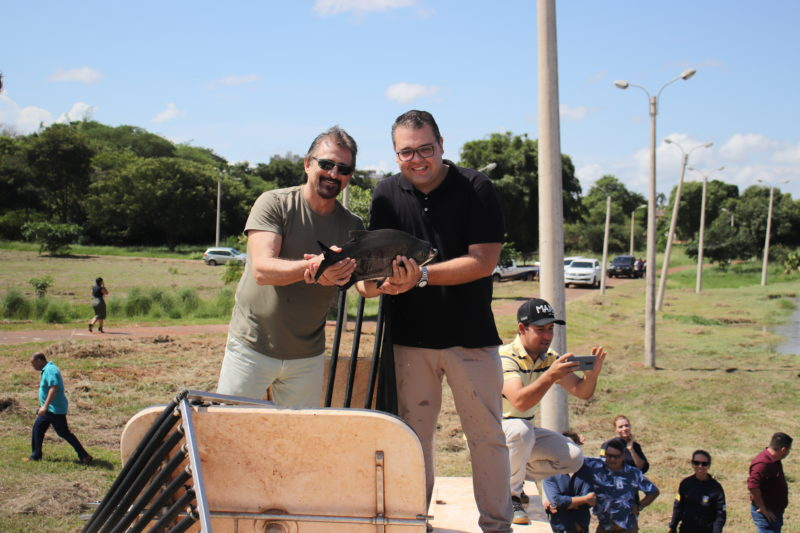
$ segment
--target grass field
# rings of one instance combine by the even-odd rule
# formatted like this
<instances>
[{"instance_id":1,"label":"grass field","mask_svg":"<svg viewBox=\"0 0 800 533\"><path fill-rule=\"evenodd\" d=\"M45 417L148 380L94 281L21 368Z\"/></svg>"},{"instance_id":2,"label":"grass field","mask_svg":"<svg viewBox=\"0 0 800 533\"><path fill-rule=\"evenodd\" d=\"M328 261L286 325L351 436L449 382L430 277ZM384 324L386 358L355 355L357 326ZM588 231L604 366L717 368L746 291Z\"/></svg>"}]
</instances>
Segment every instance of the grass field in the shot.
<instances>
[{"instance_id":1,"label":"grass field","mask_svg":"<svg viewBox=\"0 0 800 533\"><path fill-rule=\"evenodd\" d=\"M784 431L797 438L800 426L796 412L800 402L800 357L775 354L771 349L779 340L767 326L787 320L800 294L800 279L770 274L768 287L759 287L758 265L743 265L722 275L707 269L708 287L699 295L694 293L694 270L671 275L664 308L657 320L657 370L642 365L644 281L611 282L605 297L592 290L567 306L568 346L575 353L586 353L593 344L603 344L610 353L594 399L586 402L570 398L570 425L586 437L585 454L594 456L601 442L612 436L612 418L619 413L627 414L652 466L649 475L663 494L641 517L642 532L665 531L678 481L690 473L689 454L696 448L707 448L713 456L711 472L727 489L729 532L751 531L745 482L749 460L764 447L773 431ZM146 406L165 402L183 388L214 389L225 339L220 335L199 335L193 337L109 340L0 346L0 444L5 452L0 458L0 531L79 531L86 502L101 498L119 470L118 440L123 426L133 413ZM65 297L83 298L96 275L106 277L112 296L146 281L161 287L205 285L212 292L221 288L221 269L206 267L199 261L165 261L92 257L85 259L44 262ZM63 371L71 403L70 426L98 461L91 467L77 465L71 448L51 433L45 441L45 460L39 463L20 463L20 458L27 456L39 375L27 363L31 352L44 348ZM451 401L446 394L438 435L438 475L469 475L469 464L462 433ZM0 272L0 290L10 284L23 285L46 269L23 252L0 251L5 271ZM791 454L784 462L792 503L787 513L785 531L800 531L800 514L797 510L800 461ZM538 293L537 283L511 282L496 285L496 305L506 307ZM514 316L497 316L501 337L510 342L514 331ZM124 276L137 276L141 282L129 282Z\"/></svg>"}]
</instances>

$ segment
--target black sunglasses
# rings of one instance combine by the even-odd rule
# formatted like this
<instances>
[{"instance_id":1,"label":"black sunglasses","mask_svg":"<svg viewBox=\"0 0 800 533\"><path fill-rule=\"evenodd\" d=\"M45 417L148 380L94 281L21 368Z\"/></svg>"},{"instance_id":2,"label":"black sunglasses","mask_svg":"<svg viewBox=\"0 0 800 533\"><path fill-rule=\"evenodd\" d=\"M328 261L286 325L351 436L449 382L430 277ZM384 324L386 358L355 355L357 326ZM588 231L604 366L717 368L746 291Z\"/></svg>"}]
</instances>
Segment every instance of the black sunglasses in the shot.
<instances>
[{"instance_id":1,"label":"black sunglasses","mask_svg":"<svg viewBox=\"0 0 800 533\"><path fill-rule=\"evenodd\" d=\"M710 462L706 461L698 461L692 460L691 463L692 465L697 466L706 466L706 467L710 465Z\"/></svg>"},{"instance_id":2,"label":"black sunglasses","mask_svg":"<svg viewBox=\"0 0 800 533\"><path fill-rule=\"evenodd\" d=\"M616 453L618 454L612 454L606 453L605 456L608 459L616 459L622 457L622 454Z\"/></svg>"},{"instance_id":3,"label":"black sunglasses","mask_svg":"<svg viewBox=\"0 0 800 533\"><path fill-rule=\"evenodd\" d=\"M331 160L327 159L322 159L312 156L312 157L318 164L321 169L326 171L330 171L337 166L339 174L344 175L348 175L352 174L354 170L354 166L337 163Z\"/></svg>"}]
</instances>

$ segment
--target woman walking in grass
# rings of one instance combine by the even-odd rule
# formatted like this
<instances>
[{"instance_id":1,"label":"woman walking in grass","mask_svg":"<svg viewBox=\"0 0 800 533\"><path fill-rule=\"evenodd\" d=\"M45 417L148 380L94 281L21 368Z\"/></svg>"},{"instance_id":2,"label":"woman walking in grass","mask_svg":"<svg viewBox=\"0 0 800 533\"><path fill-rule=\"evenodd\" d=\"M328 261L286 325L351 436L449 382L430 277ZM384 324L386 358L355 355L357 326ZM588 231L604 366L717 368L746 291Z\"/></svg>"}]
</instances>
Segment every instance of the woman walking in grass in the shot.
<instances>
[{"instance_id":1,"label":"woman walking in grass","mask_svg":"<svg viewBox=\"0 0 800 533\"><path fill-rule=\"evenodd\" d=\"M92 305L95 315L89 323L88 326L89 331L92 332L94 324L98 323L98 332L104 333L103 326L106 315L106 306L104 296L108 295L108 291L105 286L102 278L98 277L91 289L92 299Z\"/></svg>"}]
</instances>

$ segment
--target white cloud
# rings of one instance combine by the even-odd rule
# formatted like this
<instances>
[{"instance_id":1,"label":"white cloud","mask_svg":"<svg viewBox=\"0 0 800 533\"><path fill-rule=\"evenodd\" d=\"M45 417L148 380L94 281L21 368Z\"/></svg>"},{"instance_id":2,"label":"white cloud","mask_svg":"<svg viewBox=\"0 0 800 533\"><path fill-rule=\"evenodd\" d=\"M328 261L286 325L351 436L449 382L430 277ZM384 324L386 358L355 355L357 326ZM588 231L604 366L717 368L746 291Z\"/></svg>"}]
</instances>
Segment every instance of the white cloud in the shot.
<instances>
[{"instance_id":1,"label":"white cloud","mask_svg":"<svg viewBox=\"0 0 800 533\"><path fill-rule=\"evenodd\" d=\"M90 120L93 116L95 109L94 107L82 102L77 102L71 107L70 111L61 114L56 120L56 122L63 123L67 123L73 121Z\"/></svg>"},{"instance_id":2,"label":"white cloud","mask_svg":"<svg viewBox=\"0 0 800 533\"><path fill-rule=\"evenodd\" d=\"M800 166L800 143L787 146L785 148L774 153L773 158L775 162L796 166Z\"/></svg>"},{"instance_id":3,"label":"white cloud","mask_svg":"<svg viewBox=\"0 0 800 533\"><path fill-rule=\"evenodd\" d=\"M753 157L762 155L780 148L780 143L768 138L762 134L749 134L735 134L719 148L720 155L726 159L730 159L738 161L743 161Z\"/></svg>"},{"instance_id":4,"label":"white cloud","mask_svg":"<svg viewBox=\"0 0 800 533\"><path fill-rule=\"evenodd\" d=\"M583 106L572 107L562 103L559 107L560 115L563 118L569 120L581 120L587 117L593 110L587 107Z\"/></svg>"},{"instance_id":5,"label":"white cloud","mask_svg":"<svg viewBox=\"0 0 800 533\"><path fill-rule=\"evenodd\" d=\"M52 120L52 114L48 111L40 107L32 106L21 108L5 92L0 94L0 125L1 125L21 134L29 134L35 132L42 123L49 124Z\"/></svg>"},{"instance_id":6,"label":"white cloud","mask_svg":"<svg viewBox=\"0 0 800 533\"><path fill-rule=\"evenodd\" d=\"M386 96L388 100L397 102L403 104L408 104L420 98L436 95L441 89L436 86L427 87L419 84L400 82L389 86L386 91Z\"/></svg>"},{"instance_id":7,"label":"white cloud","mask_svg":"<svg viewBox=\"0 0 800 533\"><path fill-rule=\"evenodd\" d=\"M103 78L102 74L87 66L84 66L79 68L66 70L59 70L52 74L47 80L51 82L77 82L91 84L99 82Z\"/></svg>"},{"instance_id":8,"label":"white cloud","mask_svg":"<svg viewBox=\"0 0 800 533\"><path fill-rule=\"evenodd\" d=\"M167 104L166 109L158 113L152 120L152 122L157 123L163 122L175 119L183 114L183 112L178 110L174 103L171 102Z\"/></svg>"},{"instance_id":9,"label":"white cloud","mask_svg":"<svg viewBox=\"0 0 800 533\"><path fill-rule=\"evenodd\" d=\"M417 0L316 0L312 10L317 14L322 17L336 15L350 11L357 15L363 15L370 12L375 12L412 6Z\"/></svg>"},{"instance_id":10,"label":"white cloud","mask_svg":"<svg viewBox=\"0 0 800 533\"><path fill-rule=\"evenodd\" d=\"M230 75L217 80L212 81L209 85L210 88L215 88L219 86L235 86L258 81L263 77L253 74L249 74L247 75Z\"/></svg>"}]
</instances>

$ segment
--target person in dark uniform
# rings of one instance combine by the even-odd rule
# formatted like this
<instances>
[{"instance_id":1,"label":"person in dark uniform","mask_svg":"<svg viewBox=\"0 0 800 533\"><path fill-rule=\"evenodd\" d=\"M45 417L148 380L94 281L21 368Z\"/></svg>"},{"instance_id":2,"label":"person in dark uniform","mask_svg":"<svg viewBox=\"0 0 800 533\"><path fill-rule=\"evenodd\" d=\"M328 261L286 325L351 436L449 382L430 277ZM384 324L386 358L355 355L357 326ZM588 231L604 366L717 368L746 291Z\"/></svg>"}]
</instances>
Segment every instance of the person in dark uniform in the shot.
<instances>
[{"instance_id":1,"label":"person in dark uniform","mask_svg":"<svg viewBox=\"0 0 800 533\"><path fill-rule=\"evenodd\" d=\"M94 324L98 323L98 332L103 333L103 326L106 316L106 302L105 304L104 296L108 295L108 291L105 286L102 278L98 277L91 290L92 298L92 305L95 315L89 323L88 326L89 331L92 332Z\"/></svg>"},{"instance_id":2,"label":"person in dark uniform","mask_svg":"<svg viewBox=\"0 0 800 533\"><path fill-rule=\"evenodd\" d=\"M695 474L685 478L680 482L673 506L673 512L668 531L670 533L722 533L726 520L726 502L723 487L708 472L711 462L710 454L703 450L696 450L692 455L691 464Z\"/></svg>"}]
</instances>

